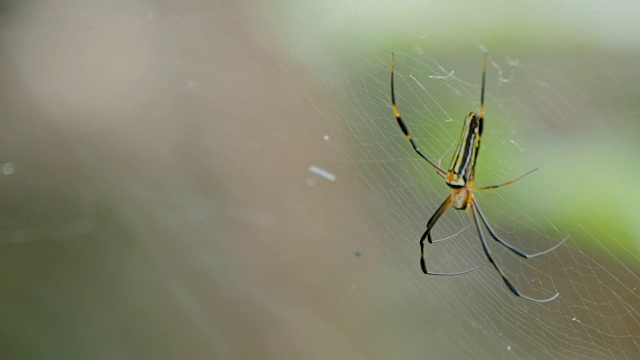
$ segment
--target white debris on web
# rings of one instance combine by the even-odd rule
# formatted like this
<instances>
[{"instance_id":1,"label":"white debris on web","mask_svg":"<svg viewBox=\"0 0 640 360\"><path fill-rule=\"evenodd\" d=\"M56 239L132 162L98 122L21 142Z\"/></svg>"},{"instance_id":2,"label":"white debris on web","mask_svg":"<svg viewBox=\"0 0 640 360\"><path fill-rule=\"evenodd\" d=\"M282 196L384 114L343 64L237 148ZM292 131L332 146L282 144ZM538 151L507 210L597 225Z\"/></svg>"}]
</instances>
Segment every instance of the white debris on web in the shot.
<instances>
[{"instance_id":1,"label":"white debris on web","mask_svg":"<svg viewBox=\"0 0 640 360\"><path fill-rule=\"evenodd\" d=\"M509 56L507 56L505 60L508 65L514 67L515 67L520 65L520 61Z\"/></svg>"},{"instance_id":2,"label":"white debris on web","mask_svg":"<svg viewBox=\"0 0 640 360\"><path fill-rule=\"evenodd\" d=\"M2 165L1 171L3 175L11 175L14 173L15 169L14 165L12 162L8 162L3 164Z\"/></svg>"},{"instance_id":3,"label":"white debris on web","mask_svg":"<svg viewBox=\"0 0 640 360\"><path fill-rule=\"evenodd\" d=\"M313 165L309 166L309 168L310 172L325 178L330 181L335 181L337 177L336 176L336 175L323 168Z\"/></svg>"},{"instance_id":4,"label":"white debris on web","mask_svg":"<svg viewBox=\"0 0 640 360\"><path fill-rule=\"evenodd\" d=\"M446 75L442 76L432 75L428 76L428 78L433 79L439 79L446 80L454 77L455 72L456 71L452 70Z\"/></svg>"},{"instance_id":5,"label":"white debris on web","mask_svg":"<svg viewBox=\"0 0 640 360\"><path fill-rule=\"evenodd\" d=\"M506 78L505 79L503 70L500 68L499 64L492 60L490 62L493 67L496 71L498 76L498 79L499 83L503 83L502 84L510 82L511 80L510 78Z\"/></svg>"},{"instance_id":6,"label":"white debris on web","mask_svg":"<svg viewBox=\"0 0 640 360\"><path fill-rule=\"evenodd\" d=\"M323 136L323 140L328 141L329 141L330 138L328 134L326 134Z\"/></svg>"},{"instance_id":7,"label":"white debris on web","mask_svg":"<svg viewBox=\"0 0 640 360\"><path fill-rule=\"evenodd\" d=\"M523 148L522 148L512 139L510 139L510 143L512 143L516 148L522 152L524 152Z\"/></svg>"}]
</instances>

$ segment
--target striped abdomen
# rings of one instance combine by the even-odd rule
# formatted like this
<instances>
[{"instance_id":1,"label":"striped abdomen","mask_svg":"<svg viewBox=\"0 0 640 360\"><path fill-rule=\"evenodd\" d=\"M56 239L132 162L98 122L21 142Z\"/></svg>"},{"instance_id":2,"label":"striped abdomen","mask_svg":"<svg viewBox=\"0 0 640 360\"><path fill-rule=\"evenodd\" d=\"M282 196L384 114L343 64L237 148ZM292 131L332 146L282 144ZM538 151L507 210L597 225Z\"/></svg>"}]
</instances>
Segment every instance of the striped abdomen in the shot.
<instances>
[{"instance_id":1,"label":"striped abdomen","mask_svg":"<svg viewBox=\"0 0 640 360\"><path fill-rule=\"evenodd\" d=\"M467 187L472 185L475 169L476 159L478 154L483 126L483 118L478 116L475 112L471 112L466 117L458 147L455 153L447 175L446 182L450 187L455 188Z\"/></svg>"}]
</instances>

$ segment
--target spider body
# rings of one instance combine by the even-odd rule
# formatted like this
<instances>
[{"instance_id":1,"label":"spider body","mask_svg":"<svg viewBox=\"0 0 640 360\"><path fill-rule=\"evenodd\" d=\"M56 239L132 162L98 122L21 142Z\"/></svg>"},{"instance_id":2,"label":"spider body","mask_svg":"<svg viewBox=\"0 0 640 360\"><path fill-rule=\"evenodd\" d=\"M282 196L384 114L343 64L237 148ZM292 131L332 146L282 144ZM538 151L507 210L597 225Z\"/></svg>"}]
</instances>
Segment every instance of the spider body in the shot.
<instances>
[{"instance_id":1,"label":"spider body","mask_svg":"<svg viewBox=\"0 0 640 360\"><path fill-rule=\"evenodd\" d=\"M480 224L482 223L493 239L517 255L526 259L545 254L559 247L568 237L549 249L533 254L528 254L514 247L497 235L483 214L473 194L474 192L491 189L496 189L513 183L537 170L532 170L519 177L501 184L494 185L477 188L473 188L476 162L481 141L485 111L484 106L484 96L487 62L487 55L485 52L482 71L481 95L479 112L471 112L466 116L459 142L448 171L445 171L421 152L400 115L395 100L394 79L395 57L392 57L391 76L391 97L393 112L399 126L416 153L430 164L451 189L451 193L440 206L427 222L427 227L420 240L420 262L423 273L431 275L461 275L472 271L476 268L454 273L442 273L428 271L424 254L424 242L426 238L430 244L443 240L433 241L431 237L431 231L444 212L450 207L456 210L465 210L470 208L473 219L487 259L497 271L506 285L512 293L519 297L536 302L545 302L550 301L558 297L559 293L545 299L532 298L521 293L507 277L494 260L485 238Z\"/></svg>"}]
</instances>

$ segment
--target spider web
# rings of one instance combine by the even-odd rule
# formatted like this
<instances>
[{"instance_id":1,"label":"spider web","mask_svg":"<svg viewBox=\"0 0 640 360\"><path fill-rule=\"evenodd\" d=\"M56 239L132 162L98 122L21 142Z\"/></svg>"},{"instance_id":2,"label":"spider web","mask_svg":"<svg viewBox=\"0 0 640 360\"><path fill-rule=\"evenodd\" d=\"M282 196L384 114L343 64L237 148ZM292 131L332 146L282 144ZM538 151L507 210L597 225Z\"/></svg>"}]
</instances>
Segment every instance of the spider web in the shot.
<instances>
[{"instance_id":1,"label":"spider web","mask_svg":"<svg viewBox=\"0 0 640 360\"><path fill-rule=\"evenodd\" d=\"M583 212L588 200L578 206L565 206L576 198L572 191L563 191L566 170L587 182L598 182L591 175L592 167L571 167L572 157L581 156L565 145L577 141L570 132L579 118L582 137L585 126L601 130L604 138L611 129L603 129L582 110L595 96L582 89L596 87L596 80L587 78L584 84L573 84L557 72L527 64L511 54L491 56L487 86L487 116L476 176L476 187L499 183L516 177L539 164L540 170L510 187L475 195L491 222L501 236L518 248L531 253L549 248L567 236L570 240L562 247L547 255L520 261L486 235L498 263L523 293L542 299L560 291L560 298L548 304L534 304L511 296L491 265L459 277L415 279L419 295L406 302L424 313L417 318L426 323L433 321L434 313L424 309L427 297L448 304L447 310L438 305L435 311L448 311L464 318L462 328L470 327L486 336L480 336L487 358L505 352L516 352L518 358L634 358L638 353L637 336L638 332L637 253L623 234L618 239L602 229L609 220L606 216L571 215L573 211ZM427 163L418 157L404 139L391 114L389 102L389 54L363 51L349 53L344 63L358 64L352 67L344 66L329 81L324 75L318 91L337 102L323 102L313 106L325 116L329 132L344 151L326 161L327 168L339 167L346 161L361 177L356 183L367 189L368 203L381 227L379 241L362 247L385 248L385 256L409 259L408 267L418 273L418 240L428 219L448 193L448 189ZM417 44L412 50L396 53L396 96L400 111L421 149L435 159L443 157L445 168L466 112L478 108L481 51L465 53L456 59L439 60L424 54L423 46ZM426 247L428 261L431 270L454 272L470 269L486 261L470 213L448 211L433 231L447 242ZM578 151L591 151L596 158L599 150L595 147ZM552 55L553 62L560 61L561 55ZM473 65L461 63L474 58Z\"/></svg>"},{"instance_id":2,"label":"spider web","mask_svg":"<svg viewBox=\"0 0 640 360\"><path fill-rule=\"evenodd\" d=\"M377 224L378 237L360 241L362 252L381 256L375 275L387 280L391 271L401 271L400 284L381 287L377 300L394 313L393 331L384 332L402 345L392 350L382 346L373 348L412 358L435 353L444 358L495 358L499 354L521 358L635 358L639 355L638 338L640 332L638 308L637 246L630 232L616 230L617 224L634 222L611 207L609 199L620 199L623 208L630 209L631 201L614 187L615 177L602 176L602 172L615 172L611 159L637 147L618 141L633 120L624 109L632 100L618 91L628 84L623 78L629 65L612 56L598 55L591 61L584 61L581 54L556 50L543 56L510 52L491 53L487 86L487 116L476 176L477 187L504 182L539 166L540 171L507 188L476 195L496 232L527 253L547 249L568 236L568 243L548 255L521 261L487 237L497 262L522 292L541 299L560 291L560 299L546 304L533 304L510 295L495 270L488 265L464 276L443 278L425 277L419 274L417 241L430 217L449 191L430 166L414 153L392 118L389 93L390 51L396 51L396 98L402 115L423 152L447 166L466 113L479 107L481 46L469 42L470 49L445 52L436 57L424 49L438 49L441 45L416 29L409 43L378 41L373 50L356 42L341 46L342 52L325 64L316 53L309 56L325 70L305 80L312 109L324 121L330 144L325 152L332 153L322 163L330 170L335 170L354 189L365 189L365 202ZM425 248L431 270L459 272L487 262L469 213L449 211L435 228L435 235L447 241ZM446 343L463 344L457 349L447 348ZM613 87L616 94L605 94ZM637 200L637 191L630 196Z\"/></svg>"},{"instance_id":3,"label":"spider web","mask_svg":"<svg viewBox=\"0 0 640 360\"><path fill-rule=\"evenodd\" d=\"M513 36L525 49L454 27L449 8L429 9L431 24L423 25L425 6L321 2L205 1L66 3L52 6L42 2L3 8L4 67L2 84L10 95L0 157L4 203L0 241L9 295L4 297L5 348L15 358L25 358L24 337L37 339L28 352L90 359L112 353L117 358L209 357L222 358L501 358L632 359L640 356L640 329L636 208L639 193L630 185L639 175L637 169L637 50L612 26L601 44L562 38L551 46L545 42L556 33L543 34L530 43L527 31ZM512 185L475 195L494 230L513 246L530 253L544 250L568 238L555 252L522 261L485 234L496 261L523 294L541 299L559 292L560 298L542 305L514 297L488 262L469 212L449 210L434 228L433 237L444 241L426 247L426 259L432 271L454 272L481 266L467 275L433 278L420 273L418 240L430 216L451 191L429 166L413 152L392 116L389 86L391 51L396 55L396 96L399 110L422 151L447 169L466 114L479 106L482 49L486 40L490 58L487 74L485 127L476 173L476 186L496 185L536 168L540 169ZM481 4L488 25L511 26L500 2ZM362 36L364 19L362 11L378 20L376 35ZM454 24L470 24L478 12L457 8ZM602 29L594 20L568 26L585 38L583 23ZM572 11L557 15L565 20L578 16ZM542 4L531 13L549 12Z\"/></svg>"}]
</instances>

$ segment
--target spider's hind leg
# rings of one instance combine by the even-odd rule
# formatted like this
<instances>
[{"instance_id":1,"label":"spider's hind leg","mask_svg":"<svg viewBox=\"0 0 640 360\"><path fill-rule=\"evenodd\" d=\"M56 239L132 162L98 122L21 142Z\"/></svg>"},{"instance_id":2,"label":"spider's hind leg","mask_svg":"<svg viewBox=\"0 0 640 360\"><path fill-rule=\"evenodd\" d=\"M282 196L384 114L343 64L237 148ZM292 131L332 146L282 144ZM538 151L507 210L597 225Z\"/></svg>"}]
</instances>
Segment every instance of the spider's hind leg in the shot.
<instances>
[{"instance_id":1,"label":"spider's hind leg","mask_svg":"<svg viewBox=\"0 0 640 360\"><path fill-rule=\"evenodd\" d=\"M482 265L478 266L474 268L459 272L449 273L432 272L428 271L424 255L424 243L425 237L430 244L438 241L432 241L431 235L431 231L437 222L450 206L451 204L451 196L448 196L432 216L427 223L427 228L420 240L420 253L421 257L420 262L423 273L429 275L452 276L461 275L475 270Z\"/></svg>"}]
</instances>

